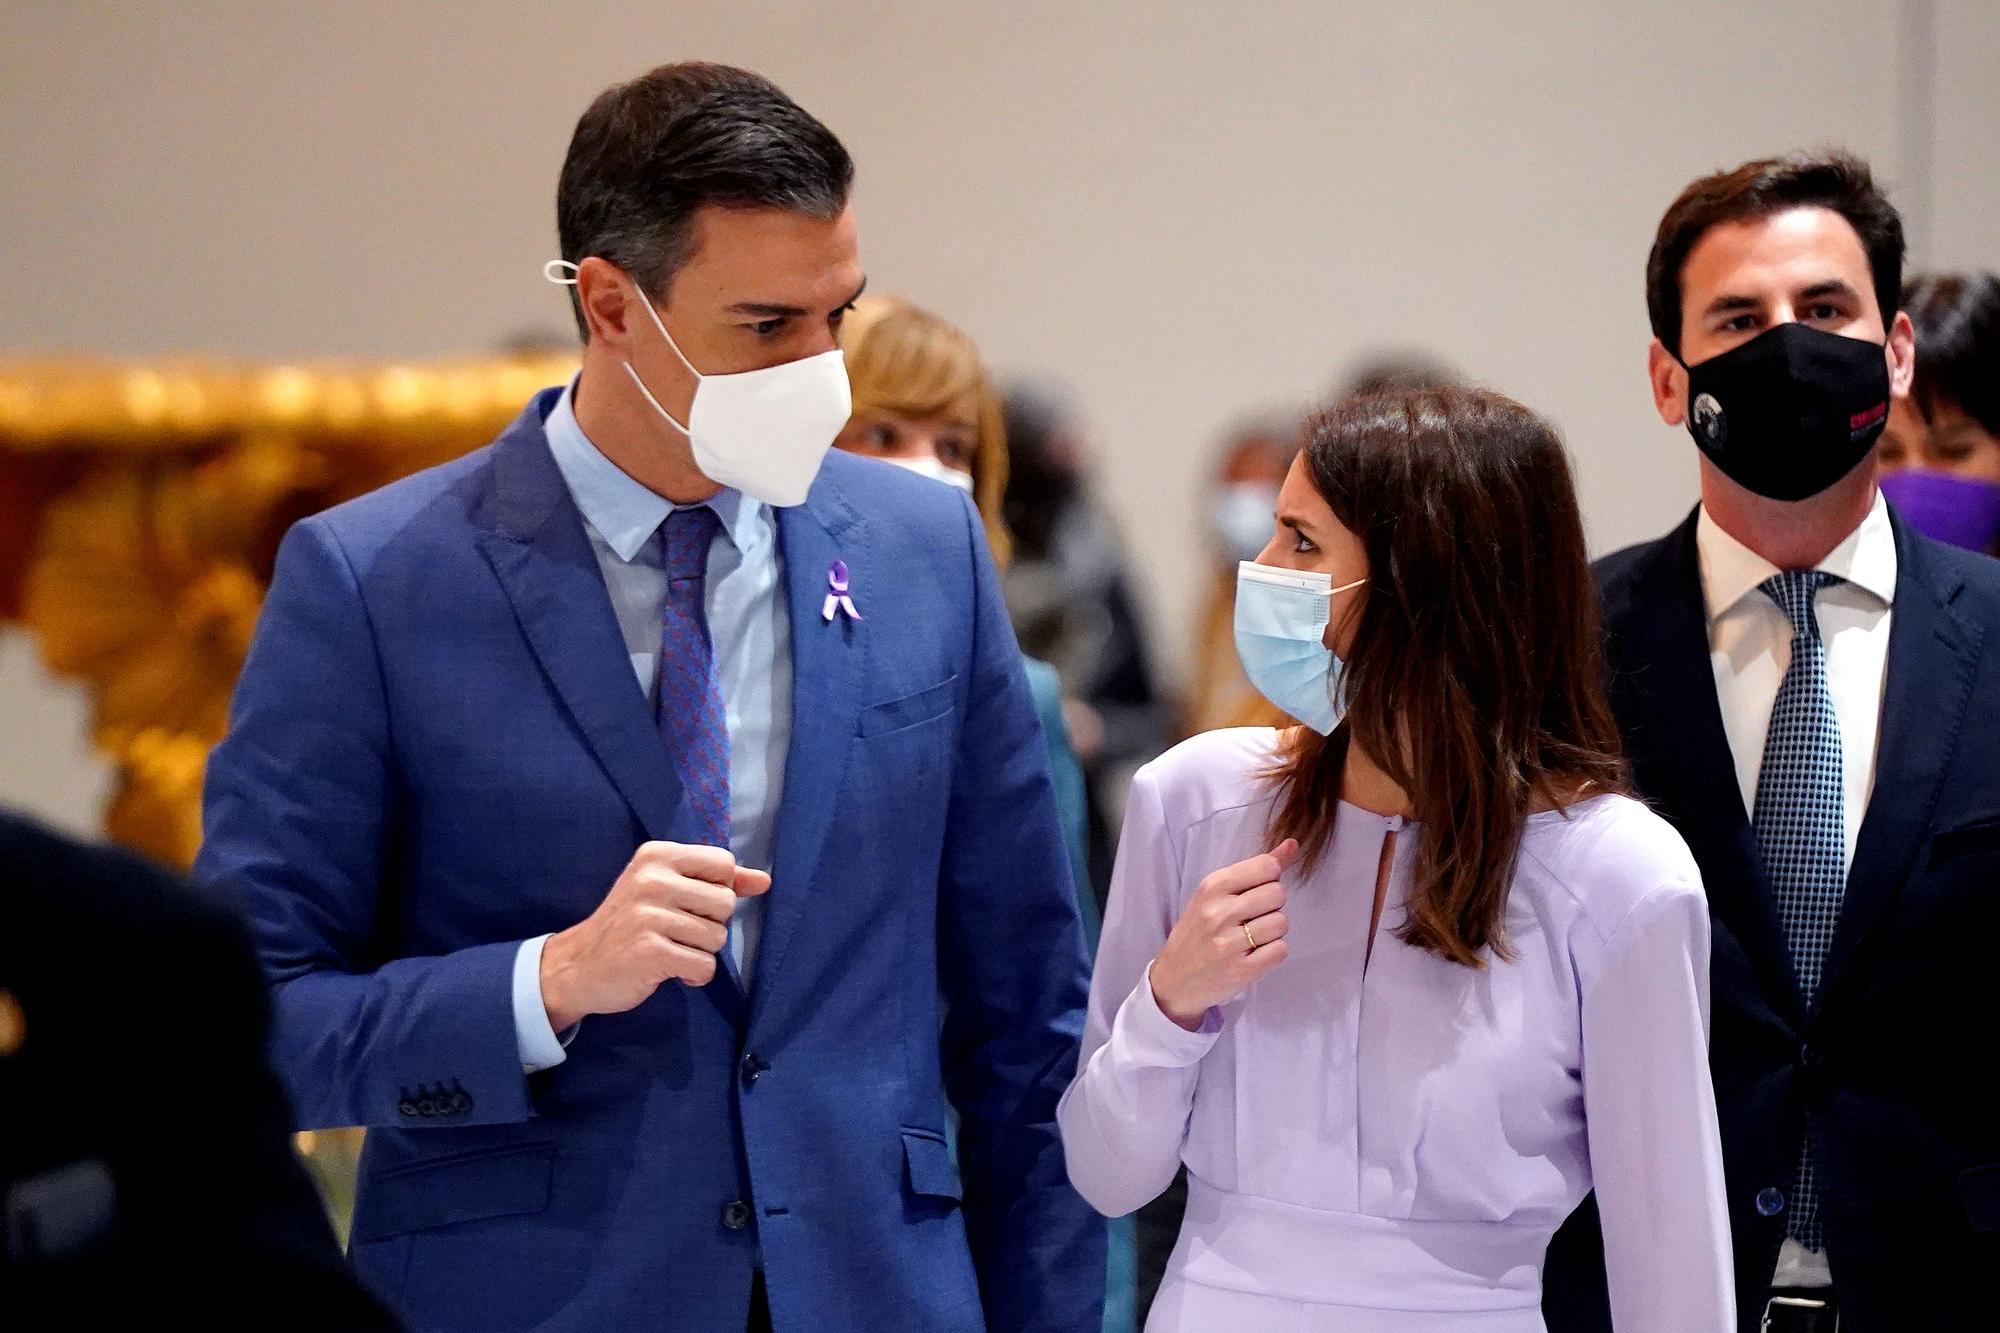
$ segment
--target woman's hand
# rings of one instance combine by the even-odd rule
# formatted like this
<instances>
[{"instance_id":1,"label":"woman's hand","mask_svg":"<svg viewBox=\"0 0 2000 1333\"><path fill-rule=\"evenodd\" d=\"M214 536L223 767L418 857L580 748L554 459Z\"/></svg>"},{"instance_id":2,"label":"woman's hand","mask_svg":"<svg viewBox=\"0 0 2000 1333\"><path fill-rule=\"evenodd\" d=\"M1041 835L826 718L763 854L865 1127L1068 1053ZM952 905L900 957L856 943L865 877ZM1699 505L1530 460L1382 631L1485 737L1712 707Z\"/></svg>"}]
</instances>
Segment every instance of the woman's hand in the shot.
<instances>
[{"instance_id":1,"label":"woman's hand","mask_svg":"<svg viewBox=\"0 0 2000 1333\"><path fill-rule=\"evenodd\" d=\"M1289 838L1272 851L1214 871L1201 882L1152 965L1151 982L1155 999L1166 1016L1188 1031L1198 1031L1210 1009L1233 1000L1288 958L1286 892L1278 878L1297 857L1299 843Z\"/></svg>"}]
</instances>

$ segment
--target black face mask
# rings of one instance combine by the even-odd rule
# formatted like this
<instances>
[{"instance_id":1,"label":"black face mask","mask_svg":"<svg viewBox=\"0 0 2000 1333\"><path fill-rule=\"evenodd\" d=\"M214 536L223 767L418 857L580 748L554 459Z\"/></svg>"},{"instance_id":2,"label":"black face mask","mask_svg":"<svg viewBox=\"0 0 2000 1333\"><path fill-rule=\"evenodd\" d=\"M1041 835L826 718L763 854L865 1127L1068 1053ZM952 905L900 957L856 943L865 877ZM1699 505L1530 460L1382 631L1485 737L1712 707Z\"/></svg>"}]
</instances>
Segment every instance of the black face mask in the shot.
<instances>
[{"instance_id":1,"label":"black face mask","mask_svg":"<svg viewBox=\"0 0 2000 1333\"><path fill-rule=\"evenodd\" d=\"M1889 377L1882 343L1851 338L1792 322L1777 325L1741 345L1688 368L1688 429L1701 450L1726 476L1756 494L1779 501L1800 501L1828 489L1863 461L1885 428L1889 412Z\"/></svg>"}]
</instances>

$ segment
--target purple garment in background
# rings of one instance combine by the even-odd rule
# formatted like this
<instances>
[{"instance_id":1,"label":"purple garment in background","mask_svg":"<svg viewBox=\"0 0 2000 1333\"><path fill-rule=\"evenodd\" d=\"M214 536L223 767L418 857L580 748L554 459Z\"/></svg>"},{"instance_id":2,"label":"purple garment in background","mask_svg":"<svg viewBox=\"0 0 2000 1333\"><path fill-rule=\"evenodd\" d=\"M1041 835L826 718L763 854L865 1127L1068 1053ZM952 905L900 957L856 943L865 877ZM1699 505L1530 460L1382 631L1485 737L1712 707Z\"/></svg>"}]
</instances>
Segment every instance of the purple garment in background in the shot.
<instances>
[{"instance_id":1,"label":"purple garment in background","mask_svg":"<svg viewBox=\"0 0 2000 1333\"><path fill-rule=\"evenodd\" d=\"M2000 485L1981 479L1965 478L1930 469L1914 468L1883 473L1879 487L1899 514L1924 535L1956 546L1991 554L2000 538Z\"/></svg>"}]
</instances>

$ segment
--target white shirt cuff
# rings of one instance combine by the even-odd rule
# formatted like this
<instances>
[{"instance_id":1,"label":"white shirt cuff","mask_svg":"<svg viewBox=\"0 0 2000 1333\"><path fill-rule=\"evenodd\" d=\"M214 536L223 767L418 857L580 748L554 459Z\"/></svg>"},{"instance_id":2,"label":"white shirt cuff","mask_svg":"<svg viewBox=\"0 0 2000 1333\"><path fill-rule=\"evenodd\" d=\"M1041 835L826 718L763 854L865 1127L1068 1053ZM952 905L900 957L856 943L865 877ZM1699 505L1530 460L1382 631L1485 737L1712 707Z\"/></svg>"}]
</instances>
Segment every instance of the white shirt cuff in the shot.
<instances>
[{"instance_id":1,"label":"white shirt cuff","mask_svg":"<svg viewBox=\"0 0 2000 1333\"><path fill-rule=\"evenodd\" d=\"M512 1003L519 1058L525 1072L534 1073L562 1064L566 1058L565 1047L575 1034L575 1026L559 1038L552 1028L542 996L540 981L540 965L544 947L550 936L546 934L526 941L517 950L512 979Z\"/></svg>"}]
</instances>

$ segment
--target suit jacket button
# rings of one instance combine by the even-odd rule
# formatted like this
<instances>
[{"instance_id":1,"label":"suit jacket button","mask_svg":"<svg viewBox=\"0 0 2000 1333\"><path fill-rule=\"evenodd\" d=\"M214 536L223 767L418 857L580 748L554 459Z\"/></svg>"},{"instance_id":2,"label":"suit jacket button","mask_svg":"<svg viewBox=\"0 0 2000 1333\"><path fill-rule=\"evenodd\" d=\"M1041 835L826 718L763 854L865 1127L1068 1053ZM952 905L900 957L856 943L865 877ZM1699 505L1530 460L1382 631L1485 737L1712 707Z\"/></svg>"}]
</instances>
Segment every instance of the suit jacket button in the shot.
<instances>
[{"instance_id":1,"label":"suit jacket button","mask_svg":"<svg viewBox=\"0 0 2000 1333\"><path fill-rule=\"evenodd\" d=\"M399 1101L397 1109L402 1116L413 1118L420 1114L417 1103L412 1099L406 1096Z\"/></svg>"},{"instance_id":2,"label":"suit jacket button","mask_svg":"<svg viewBox=\"0 0 2000 1333\"><path fill-rule=\"evenodd\" d=\"M741 1200L729 1202L722 1211L722 1224L726 1230L733 1232L741 1232L749 1227L751 1220L751 1211L748 1205Z\"/></svg>"},{"instance_id":3,"label":"suit jacket button","mask_svg":"<svg viewBox=\"0 0 2000 1333\"><path fill-rule=\"evenodd\" d=\"M1778 1216L1785 1211L1786 1201L1784 1193L1775 1187L1767 1187L1759 1192L1755 1197L1754 1204L1759 1215L1769 1218Z\"/></svg>"},{"instance_id":4,"label":"suit jacket button","mask_svg":"<svg viewBox=\"0 0 2000 1333\"><path fill-rule=\"evenodd\" d=\"M749 1087L757 1081L766 1067L762 1061L752 1052L744 1056L741 1065L741 1080L744 1087Z\"/></svg>"},{"instance_id":5,"label":"suit jacket button","mask_svg":"<svg viewBox=\"0 0 2000 1333\"><path fill-rule=\"evenodd\" d=\"M426 1096L419 1099L416 1104L418 1115L425 1117L434 1116L437 1112L437 1104L431 1097Z\"/></svg>"},{"instance_id":6,"label":"suit jacket button","mask_svg":"<svg viewBox=\"0 0 2000 1333\"><path fill-rule=\"evenodd\" d=\"M1812 1106L1823 1106L1830 1094L1830 1084L1826 1059L1821 1051L1810 1045L1802 1045L1799 1055L1799 1081L1806 1101Z\"/></svg>"},{"instance_id":7,"label":"suit jacket button","mask_svg":"<svg viewBox=\"0 0 2000 1333\"><path fill-rule=\"evenodd\" d=\"M459 1091L452 1096L450 1108L453 1114L466 1114L472 1109L472 1100L469 1095Z\"/></svg>"}]
</instances>

